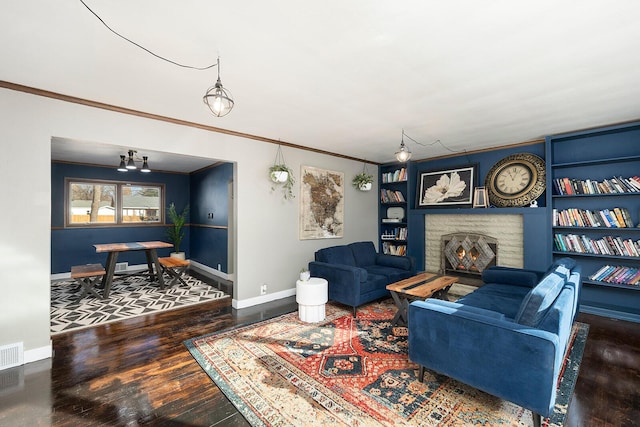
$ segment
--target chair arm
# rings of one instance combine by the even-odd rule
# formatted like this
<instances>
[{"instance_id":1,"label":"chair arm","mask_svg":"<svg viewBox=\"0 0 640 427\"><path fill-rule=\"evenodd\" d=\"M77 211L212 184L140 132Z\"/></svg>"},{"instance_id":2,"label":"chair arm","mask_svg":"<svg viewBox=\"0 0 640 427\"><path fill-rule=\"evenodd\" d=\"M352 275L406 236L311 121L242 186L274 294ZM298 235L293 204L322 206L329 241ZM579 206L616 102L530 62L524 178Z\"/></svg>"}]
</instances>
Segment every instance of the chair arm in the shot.
<instances>
[{"instance_id":1,"label":"chair arm","mask_svg":"<svg viewBox=\"0 0 640 427\"><path fill-rule=\"evenodd\" d=\"M361 282L366 282L368 275L367 271L361 268L340 264L335 264L313 261L309 263L310 276L325 278L328 282L328 293L330 299L349 305L357 305L361 292Z\"/></svg>"},{"instance_id":2,"label":"chair arm","mask_svg":"<svg viewBox=\"0 0 640 427\"><path fill-rule=\"evenodd\" d=\"M415 260L413 257L405 256L401 256L386 254L376 254L376 265L396 268L410 271L415 270Z\"/></svg>"},{"instance_id":3,"label":"chair arm","mask_svg":"<svg viewBox=\"0 0 640 427\"><path fill-rule=\"evenodd\" d=\"M463 309L454 304L443 302L434 303L427 300L410 303L408 316L409 356L410 360L436 372L449 376L469 385L532 410L544 416L548 416L555 402L556 386L560 365L555 360L564 356L558 336L549 332L527 327L474 310Z\"/></svg>"}]
</instances>

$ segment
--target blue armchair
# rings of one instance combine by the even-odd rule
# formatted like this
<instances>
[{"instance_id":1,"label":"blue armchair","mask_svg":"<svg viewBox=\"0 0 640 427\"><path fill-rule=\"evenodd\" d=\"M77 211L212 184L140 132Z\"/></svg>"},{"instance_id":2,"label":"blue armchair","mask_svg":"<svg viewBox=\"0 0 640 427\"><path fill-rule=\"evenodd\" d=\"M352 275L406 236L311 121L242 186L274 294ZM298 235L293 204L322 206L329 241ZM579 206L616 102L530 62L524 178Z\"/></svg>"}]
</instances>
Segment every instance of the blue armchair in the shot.
<instances>
[{"instance_id":1,"label":"blue armchair","mask_svg":"<svg viewBox=\"0 0 640 427\"><path fill-rule=\"evenodd\" d=\"M411 257L380 254L376 252L373 242L368 241L319 249L315 254L315 261L309 262L309 269L312 276L324 278L328 281L329 299L353 307L354 318L358 306L385 296L390 295L385 286L391 283L410 277L416 274L415 260Z\"/></svg>"}]
</instances>

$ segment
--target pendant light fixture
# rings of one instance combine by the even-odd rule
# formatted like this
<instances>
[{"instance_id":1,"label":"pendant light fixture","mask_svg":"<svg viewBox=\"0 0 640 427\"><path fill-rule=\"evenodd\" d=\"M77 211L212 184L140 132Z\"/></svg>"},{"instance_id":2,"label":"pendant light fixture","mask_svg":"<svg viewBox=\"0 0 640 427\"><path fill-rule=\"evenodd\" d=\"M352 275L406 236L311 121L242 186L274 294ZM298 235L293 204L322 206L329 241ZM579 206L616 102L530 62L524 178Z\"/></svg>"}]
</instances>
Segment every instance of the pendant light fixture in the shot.
<instances>
[{"instance_id":1,"label":"pendant light fixture","mask_svg":"<svg viewBox=\"0 0 640 427\"><path fill-rule=\"evenodd\" d=\"M203 101L214 115L218 117L224 116L230 112L234 105L234 101L230 92L223 88L220 77L220 60L218 56L217 65L218 76L216 84L208 89L206 93L203 97Z\"/></svg>"},{"instance_id":2,"label":"pendant light fixture","mask_svg":"<svg viewBox=\"0 0 640 427\"><path fill-rule=\"evenodd\" d=\"M412 154L408 147L407 148L404 142L404 138L405 134L403 129L402 131L402 136L401 143L399 149L395 154L397 161L402 162L406 162L411 158Z\"/></svg>"},{"instance_id":3,"label":"pendant light fixture","mask_svg":"<svg viewBox=\"0 0 640 427\"><path fill-rule=\"evenodd\" d=\"M453 150L444 145L439 139L434 141L429 144L425 144L417 141L412 138L405 133L403 128L402 133L402 137L400 145L398 151L395 152L395 156L398 162L407 162L412 156L412 154L408 147L406 146L404 141L404 137L406 137L410 140L416 144L421 146L428 147L438 144L446 150L452 153L457 153L466 152L466 150L458 151Z\"/></svg>"},{"instance_id":4,"label":"pendant light fixture","mask_svg":"<svg viewBox=\"0 0 640 427\"><path fill-rule=\"evenodd\" d=\"M218 69L218 78L216 84L208 89L203 98L204 102L215 116L220 117L224 116L230 112L234 105L234 101L229 91L223 88L220 78L220 61L218 56L217 62L203 67L199 67L183 64L167 58L159 54L154 52L147 48L116 31L108 25L106 21L102 18L82 0L80 0L83 6L103 25L112 33L131 44L159 59L180 67L197 70L207 70L216 66ZM148 173L148 170L141 170Z\"/></svg>"},{"instance_id":5,"label":"pendant light fixture","mask_svg":"<svg viewBox=\"0 0 640 427\"><path fill-rule=\"evenodd\" d=\"M147 173L151 172L148 163L148 156L143 156L142 159L136 158L137 151L133 150L128 150L128 160L125 155L120 155L120 163L117 169L120 172L127 172L130 170L135 170L138 168L135 161L142 162L142 165L139 172Z\"/></svg>"}]
</instances>

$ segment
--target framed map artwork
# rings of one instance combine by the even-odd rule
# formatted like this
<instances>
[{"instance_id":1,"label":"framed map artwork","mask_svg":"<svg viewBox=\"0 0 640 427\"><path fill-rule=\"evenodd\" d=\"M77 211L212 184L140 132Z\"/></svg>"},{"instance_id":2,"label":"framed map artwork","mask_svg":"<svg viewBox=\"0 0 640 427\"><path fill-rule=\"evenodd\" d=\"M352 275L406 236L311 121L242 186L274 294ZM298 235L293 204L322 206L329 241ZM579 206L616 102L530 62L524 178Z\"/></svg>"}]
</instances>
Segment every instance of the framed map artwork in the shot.
<instances>
[{"instance_id":1,"label":"framed map artwork","mask_svg":"<svg viewBox=\"0 0 640 427\"><path fill-rule=\"evenodd\" d=\"M335 238L343 238L344 216L344 173L307 166L301 166L299 236L300 240Z\"/></svg>"}]
</instances>

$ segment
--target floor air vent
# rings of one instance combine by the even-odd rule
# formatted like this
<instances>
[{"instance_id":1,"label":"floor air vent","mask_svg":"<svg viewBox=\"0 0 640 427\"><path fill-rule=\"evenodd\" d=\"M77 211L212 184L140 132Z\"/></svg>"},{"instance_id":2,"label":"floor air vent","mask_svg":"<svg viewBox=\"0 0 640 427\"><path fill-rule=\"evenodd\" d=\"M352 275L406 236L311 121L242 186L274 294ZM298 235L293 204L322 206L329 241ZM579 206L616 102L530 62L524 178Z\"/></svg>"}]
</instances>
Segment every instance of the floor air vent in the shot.
<instances>
[{"instance_id":1,"label":"floor air vent","mask_svg":"<svg viewBox=\"0 0 640 427\"><path fill-rule=\"evenodd\" d=\"M0 370L22 365L24 358L23 343L22 342L18 343L2 346L0 346Z\"/></svg>"},{"instance_id":2,"label":"floor air vent","mask_svg":"<svg viewBox=\"0 0 640 427\"><path fill-rule=\"evenodd\" d=\"M115 272L126 272L128 268L128 262L122 262L120 263L116 263L115 270Z\"/></svg>"}]
</instances>

